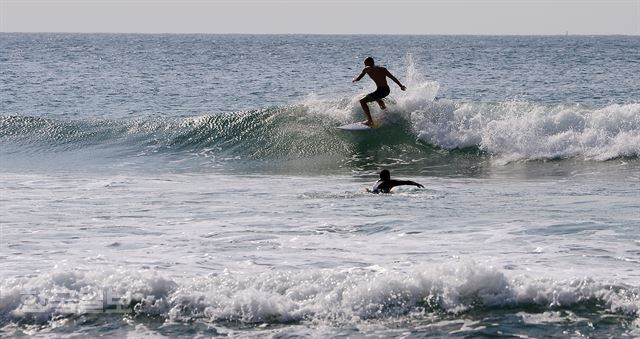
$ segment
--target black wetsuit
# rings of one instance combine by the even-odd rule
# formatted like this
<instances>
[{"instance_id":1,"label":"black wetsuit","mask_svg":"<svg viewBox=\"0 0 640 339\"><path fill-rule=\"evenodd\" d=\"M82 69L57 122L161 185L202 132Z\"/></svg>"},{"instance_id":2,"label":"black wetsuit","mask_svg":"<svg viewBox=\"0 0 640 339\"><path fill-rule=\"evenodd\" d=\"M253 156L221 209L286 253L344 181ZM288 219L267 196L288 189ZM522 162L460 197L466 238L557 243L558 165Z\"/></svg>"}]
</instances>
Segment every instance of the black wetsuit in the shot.
<instances>
[{"instance_id":1,"label":"black wetsuit","mask_svg":"<svg viewBox=\"0 0 640 339\"><path fill-rule=\"evenodd\" d=\"M385 180L379 179L374 185L370 193L389 193L392 188L396 186L407 185L413 185L419 187L423 187L422 185L417 183L413 181L393 180L394 179Z\"/></svg>"}]
</instances>

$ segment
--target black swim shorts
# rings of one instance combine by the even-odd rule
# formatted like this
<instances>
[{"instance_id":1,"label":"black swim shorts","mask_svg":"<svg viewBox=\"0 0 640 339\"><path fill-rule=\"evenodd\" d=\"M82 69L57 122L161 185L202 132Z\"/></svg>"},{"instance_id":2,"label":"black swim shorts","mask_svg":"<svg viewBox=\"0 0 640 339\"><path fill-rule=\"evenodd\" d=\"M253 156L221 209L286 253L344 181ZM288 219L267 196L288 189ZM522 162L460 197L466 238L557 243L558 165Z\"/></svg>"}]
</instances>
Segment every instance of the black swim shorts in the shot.
<instances>
[{"instance_id":1,"label":"black swim shorts","mask_svg":"<svg viewBox=\"0 0 640 339\"><path fill-rule=\"evenodd\" d=\"M387 86L377 88L374 92L368 94L365 98L367 102L375 101L380 100L390 94L390 88Z\"/></svg>"}]
</instances>

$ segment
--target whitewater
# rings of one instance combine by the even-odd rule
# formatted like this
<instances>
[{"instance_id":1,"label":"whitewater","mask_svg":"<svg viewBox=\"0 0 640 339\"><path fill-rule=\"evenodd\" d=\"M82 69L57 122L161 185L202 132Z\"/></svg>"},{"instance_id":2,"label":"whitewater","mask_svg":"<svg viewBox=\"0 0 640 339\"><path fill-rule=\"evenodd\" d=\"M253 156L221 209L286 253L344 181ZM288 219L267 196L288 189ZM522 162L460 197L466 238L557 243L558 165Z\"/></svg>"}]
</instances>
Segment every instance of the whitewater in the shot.
<instances>
[{"instance_id":1,"label":"whitewater","mask_svg":"<svg viewBox=\"0 0 640 339\"><path fill-rule=\"evenodd\" d=\"M640 38L631 37L347 36L52 34L1 34L0 43L0 333L4 337L208 337L212 336L277 337L634 337L640 336L640 68ZM393 84L386 111L371 107L382 128L358 133L339 131L336 126L364 119L357 100L374 89L371 82L350 83L369 55L388 68L409 88L403 93ZM384 168L395 178L414 180L426 188L403 186L381 195L366 193Z\"/></svg>"}]
</instances>

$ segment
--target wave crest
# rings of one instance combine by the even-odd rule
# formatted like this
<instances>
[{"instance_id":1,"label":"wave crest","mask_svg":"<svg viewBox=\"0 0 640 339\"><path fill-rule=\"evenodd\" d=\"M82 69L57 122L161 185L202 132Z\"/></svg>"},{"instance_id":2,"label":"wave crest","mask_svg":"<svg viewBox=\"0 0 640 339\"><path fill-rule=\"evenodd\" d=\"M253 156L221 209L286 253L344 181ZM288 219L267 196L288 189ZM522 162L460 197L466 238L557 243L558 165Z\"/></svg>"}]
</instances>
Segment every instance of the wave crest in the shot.
<instances>
[{"instance_id":1,"label":"wave crest","mask_svg":"<svg viewBox=\"0 0 640 339\"><path fill-rule=\"evenodd\" d=\"M435 101L428 109L412 111L411 116L412 124L419 138L428 143L449 149L471 147L477 147L493 155L509 160L527 160L568 158L579 157L596 160L607 160L622 157L638 157L640 153L640 104L635 103L623 105L615 104L599 109L588 108L577 105L560 105L551 107L525 102L508 102L496 104L455 103L450 101Z\"/></svg>"},{"instance_id":2,"label":"wave crest","mask_svg":"<svg viewBox=\"0 0 640 339\"><path fill-rule=\"evenodd\" d=\"M380 165L392 158L407 163L432 157L437 150L472 149L504 161L579 158L600 161L624 157L637 158L640 154L640 103L614 104L601 108L591 108L576 104L547 106L528 102L513 101L498 103L461 103L446 99L432 99L438 84L426 82L421 86L390 98L386 113L374 107L373 114L378 119L383 119L383 127L369 132L353 133L336 130L336 126L362 118L356 96L339 100L309 98L300 104L243 112L207 115L189 118L158 118L147 120L75 120L69 121L27 116L0 116L0 138L5 152L22 153L70 151L92 148L128 150L137 155L149 155L182 153L252 161L292 160L324 158L339 166L352 165L354 159L372 159L370 163Z\"/></svg>"}]
</instances>

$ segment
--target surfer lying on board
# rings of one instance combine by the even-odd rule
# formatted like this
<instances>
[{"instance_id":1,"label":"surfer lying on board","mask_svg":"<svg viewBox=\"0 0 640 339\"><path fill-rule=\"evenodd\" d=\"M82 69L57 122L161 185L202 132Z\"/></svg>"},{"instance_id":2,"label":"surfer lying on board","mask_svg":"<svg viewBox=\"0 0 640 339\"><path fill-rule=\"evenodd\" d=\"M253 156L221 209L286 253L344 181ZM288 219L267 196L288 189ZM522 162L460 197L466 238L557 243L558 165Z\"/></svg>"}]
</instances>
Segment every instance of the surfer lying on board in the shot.
<instances>
[{"instance_id":1,"label":"surfer lying on board","mask_svg":"<svg viewBox=\"0 0 640 339\"><path fill-rule=\"evenodd\" d=\"M372 189L367 191L374 193L389 193L392 188L396 186L407 185L411 185L416 186L420 188L424 188L424 186L420 184L413 181L393 180L390 177L390 172L387 170L382 170L380 173L380 178L374 185Z\"/></svg>"},{"instance_id":2,"label":"surfer lying on board","mask_svg":"<svg viewBox=\"0 0 640 339\"><path fill-rule=\"evenodd\" d=\"M398 79L396 78L384 67L374 65L374 61L372 57L367 57L364 61L365 66L360 75L354 78L352 82L357 82L363 78L365 74L368 74L371 79L375 82L377 89L373 92L368 94L359 101L367 118L363 123L369 126L373 127L374 123L368 106L368 102L375 101L379 104L381 109L387 109L382 99L391 93L386 78L388 77L394 81L403 91L407 88L400 83Z\"/></svg>"}]
</instances>

